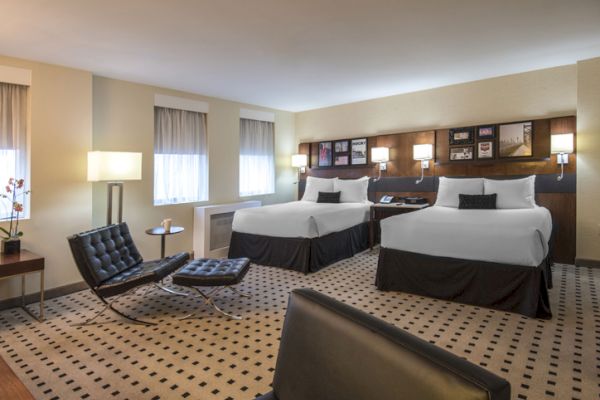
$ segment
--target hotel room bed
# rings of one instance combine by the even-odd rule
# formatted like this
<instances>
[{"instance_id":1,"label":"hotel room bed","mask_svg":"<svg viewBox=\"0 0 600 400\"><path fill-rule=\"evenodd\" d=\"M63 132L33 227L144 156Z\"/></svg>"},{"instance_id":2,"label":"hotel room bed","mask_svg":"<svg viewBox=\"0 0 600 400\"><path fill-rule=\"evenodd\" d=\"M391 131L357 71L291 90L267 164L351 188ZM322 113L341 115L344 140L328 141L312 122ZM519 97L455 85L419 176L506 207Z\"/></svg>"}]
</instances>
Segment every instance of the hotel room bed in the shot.
<instances>
[{"instance_id":1,"label":"hotel room bed","mask_svg":"<svg viewBox=\"0 0 600 400\"><path fill-rule=\"evenodd\" d=\"M535 205L535 175L523 179L503 180L480 178L449 178L441 177L435 206L413 213L395 216L381 221L381 246L375 285L382 290L394 290L519 313L530 317L551 318L548 290L552 286L551 273L551 248L553 233L552 217L548 209Z\"/></svg>"},{"instance_id":2,"label":"hotel room bed","mask_svg":"<svg viewBox=\"0 0 600 400\"><path fill-rule=\"evenodd\" d=\"M335 262L349 257L368 248L368 223L370 202L352 203L319 203L312 201L296 201L287 203L240 210L235 212L232 228L232 236L229 251L229 258L248 257L256 264L284 267L305 273L314 272Z\"/></svg>"},{"instance_id":3,"label":"hotel room bed","mask_svg":"<svg viewBox=\"0 0 600 400\"><path fill-rule=\"evenodd\" d=\"M421 211L392 217L381 221L382 238L375 286L382 290L394 290L520 313L529 317L551 318L548 292L551 282L550 244L552 232L552 219L549 211L542 207L524 209L470 210L435 206Z\"/></svg>"}]
</instances>

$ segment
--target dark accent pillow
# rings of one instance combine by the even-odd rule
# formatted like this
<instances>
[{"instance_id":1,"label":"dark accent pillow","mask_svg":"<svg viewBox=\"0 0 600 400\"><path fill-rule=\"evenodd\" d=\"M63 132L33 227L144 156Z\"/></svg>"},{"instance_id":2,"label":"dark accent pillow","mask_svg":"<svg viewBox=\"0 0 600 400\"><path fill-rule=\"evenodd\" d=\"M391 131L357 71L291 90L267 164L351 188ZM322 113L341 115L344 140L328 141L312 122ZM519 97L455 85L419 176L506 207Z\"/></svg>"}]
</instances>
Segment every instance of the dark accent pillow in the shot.
<instances>
[{"instance_id":1,"label":"dark accent pillow","mask_svg":"<svg viewBox=\"0 0 600 400\"><path fill-rule=\"evenodd\" d=\"M459 209L496 209L497 194L493 194L485 195L473 195L459 194Z\"/></svg>"},{"instance_id":2,"label":"dark accent pillow","mask_svg":"<svg viewBox=\"0 0 600 400\"><path fill-rule=\"evenodd\" d=\"M317 203L340 203L340 199L341 191L337 191L339 192L319 192L318 194Z\"/></svg>"}]
</instances>

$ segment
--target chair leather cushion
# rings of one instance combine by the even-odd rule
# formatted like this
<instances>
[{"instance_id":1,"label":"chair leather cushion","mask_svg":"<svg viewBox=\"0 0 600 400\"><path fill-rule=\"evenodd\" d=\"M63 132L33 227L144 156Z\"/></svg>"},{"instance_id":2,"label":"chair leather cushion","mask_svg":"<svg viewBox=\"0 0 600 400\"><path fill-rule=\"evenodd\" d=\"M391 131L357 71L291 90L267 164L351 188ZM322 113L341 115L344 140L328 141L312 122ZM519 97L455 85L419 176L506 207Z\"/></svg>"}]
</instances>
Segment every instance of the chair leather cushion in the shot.
<instances>
[{"instance_id":1,"label":"chair leather cushion","mask_svg":"<svg viewBox=\"0 0 600 400\"><path fill-rule=\"evenodd\" d=\"M68 238L77 266L89 286L94 287L127 269L143 261L143 260L132 239L127 224L124 222L119 224L107 226L78 234Z\"/></svg>"},{"instance_id":2,"label":"chair leather cushion","mask_svg":"<svg viewBox=\"0 0 600 400\"><path fill-rule=\"evenodd\" d=\"M249 258L227 259L212 259L202 258L191 261L179 271L173 275L173 283L182 286L220 286L233 285L239 283L243 278L249 269L250 263Z\"/></svg>"},{"instance_id":3,"label":"chair leather cushion","mask_svg":"<svg viewBox=\"0 0 600 400\"><path fill-rule=\"evenodd\" d=\"M282 400L389 400L408 399L431 400L453 399L470 400L510 400L510 383L484 369L370 315L309 289L301 289L292 291L283 328L273 384L275 398Z\"/></svg>"},{"instance_id":4,"label":"chair leather cushion","mask_svg":"<svg viewBox=\"0 0 600 400\"><path fill-rule=\"evenodd\" d=\"M153 282L158 282L184 265L189 259L189 253L183 252L161 259L140 263L106 280L99 285L96 290L99 295L105 297L109 297L123 293L133 288Z\"/></svg>"}]
</instances>

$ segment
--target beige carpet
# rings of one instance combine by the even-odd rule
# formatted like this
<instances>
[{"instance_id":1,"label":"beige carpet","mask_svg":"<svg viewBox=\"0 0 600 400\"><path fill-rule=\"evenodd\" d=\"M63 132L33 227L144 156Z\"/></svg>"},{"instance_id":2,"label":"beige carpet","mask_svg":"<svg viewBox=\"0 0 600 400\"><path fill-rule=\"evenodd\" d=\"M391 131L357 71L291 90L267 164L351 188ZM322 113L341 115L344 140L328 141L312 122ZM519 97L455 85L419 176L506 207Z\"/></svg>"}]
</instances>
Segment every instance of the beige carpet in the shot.
<instances>
[{"instance_id":1,"label":"beige carpet","mask_svg":"<svg viewBox=\"0 0 600 400\"><path fill-rule=\"evenodd\" d=\"M293 288L310 287L364 310L488 369L510 380L514 399L600 399L600 313L597 288L600 283L600 270L561 265L554 266L555 288L550 292L554 317L551 321L536 320L513 314L399 293L377 291L373 285L378 251L355 256L310 276L277 268L254 266L240 287L254 296L245 300L225 291L218 299L223 308L243 316L243 321L228 320L202 307L203 319L180 321L175 319L198 306L190 299L166 295L156 291L127 298L123 303L125 311L160 323L155 327L146 327L119 322L87 327L70 327L70 323L81 321L101 304L88 290L46 302L48 320L41 324L34 322L19 308L0 312L0 353L38 399L236 399L253 399L256 395L269 391L288 294Z\"/></svg>"}]
</instances>

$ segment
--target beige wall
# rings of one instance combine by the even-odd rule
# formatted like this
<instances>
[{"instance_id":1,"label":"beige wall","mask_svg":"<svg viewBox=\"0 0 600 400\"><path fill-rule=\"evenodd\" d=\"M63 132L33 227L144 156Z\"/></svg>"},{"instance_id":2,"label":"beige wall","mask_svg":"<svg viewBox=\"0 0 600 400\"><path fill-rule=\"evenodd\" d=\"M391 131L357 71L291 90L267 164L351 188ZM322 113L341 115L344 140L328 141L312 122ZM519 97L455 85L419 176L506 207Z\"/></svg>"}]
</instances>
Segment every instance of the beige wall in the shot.
<instances>
[{"instance_id":1,"label":"beige wall","mask_svg":"<svg viewBox=\"0 0 600 400\"><path fill-rule=\"evenodd\" d=\"M577 259L600 261L600 124L600 57L590 60L582 61L577 63L578 86L577 109L577 164L578 168L577 181Z\"/></svg>"},{"instance_id":2,"label":"beige wall","mask_svg":"<svg viewBox=\"0 0 600 400\"><path fill-rule=\"evenodd\" d=\"M31 103L31 218L22 223L23 233L22 246L46 257L46 287L54 287L79 282L81 278L71 258L66 239L68 235L89 228L91 222L92 202L92 188L86 181L86 152L91 148L92 138L92 73L50 65L19 60L0 56L0 65L29 69L33 72L30 93ZM13 297L18 294L18 278L0 281L0 298ZM28 292L37 291L39 287L37 276L31 276L28 280Z\"/></svg>"},{"instance_id":3,"label":"beige wall","mask_svg":"<svg viewBox=\"0 0 600 400\"><path fill-rule=\"evenodd\" d=\"M600 261L600 214L598 210L600 203L600 57L571 65L456 85L425 91L303 112L296 115L296 134L297 142L342 138L391 132L412 131L487 123L515 121L529 118L577 115L577 259Z\"/></svg>"},{"instance_id":4,"label":"beige wall","mask_svg":"<svg viewBox=\"0 0 600 400\"><path fill-rule=\"evenodd\" d=\"M143 181L125 183L124 218L128 221L141 252L148 259L159 256L159 238L145 235L144 229L157 225L164 217L174 218L175 223L186 227L185 233L167 239L168 252L192 250L193 206L201 204L224 203L250 199L261 199L265 204L292 200L295 195L295 175L289 164L291 154L295 152L294 114L159 88L93 76L88 72L0 56L0 65L30 69L32 73L31 100L31 219L23 222L22 227L25 234L21 245L46 257L46 289L54 288L82 281L73 261L66 240L67 235L105 224L106 196L106 185L101 183L90 184L86 180L87 150L143 151ZM206 101L210 106L208 121L210 175L210 201L203 203L153 207L153 105L156 92ZM276 131L276 194L242 198L238 194L239 116L240 107L274 112ZM0 280L0 300L19 295L19 280ZM27 293L36 292L40 286L37 278L29 278Z\"/></svg>"},{"instance_id":5,"label":"beige wall","mask_svg":"<svg viewBox=\"0 0 600 400\"><path fill-rule=\"evenodd\" d=\"M424 130L457 126L518 120L528 118L573 115L576 109L577 94L576 65L565 66L461 84L424 91L354 103L298 113L296 117L296 136L298 143L322 139L330 139L395 132Z\"/></svg>"},{"instance_id":6,"label":"beige wall","mask_svg":"<svg viewBox=\"0 0 600 400\"><path fill-rule=\"evenodd\" d=\"M143 153L143 181L125 182L124 219L128 222L137 245L144 257L148 259L159 256L159 238L145 235L145 229L158 225L163 218L173 218L174 223L185 228L183 233L167 238L167 252L192 251L193 207L200 205L232 202L242 200L259 199L266 203L291 201L295 195L294 175L290 165L290 156L295 152L294 113L266 109L238 103L101 77L93 77L93 146L94 150L137 151ZM158 93L205 101L209 103L208 123L209 171L209 202L154 207L153 202L153 172L154 96ZM239 172L239 123L240 107L275 112L276 150L276 194L250 197L240 199L238 179ZM100 226L105 223L106 197L106 184L95 183L93 193L93 226Z\"/></svg>"}]
</instances>

